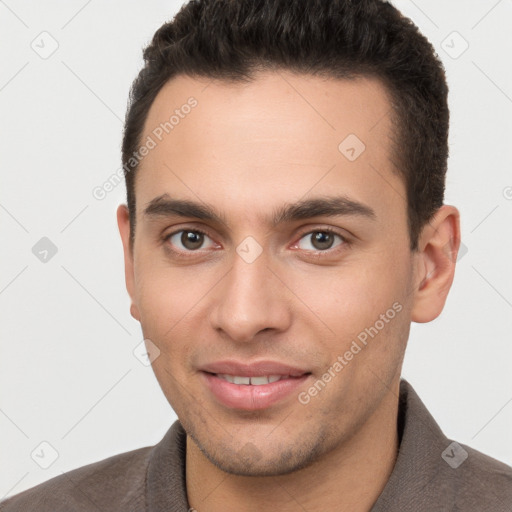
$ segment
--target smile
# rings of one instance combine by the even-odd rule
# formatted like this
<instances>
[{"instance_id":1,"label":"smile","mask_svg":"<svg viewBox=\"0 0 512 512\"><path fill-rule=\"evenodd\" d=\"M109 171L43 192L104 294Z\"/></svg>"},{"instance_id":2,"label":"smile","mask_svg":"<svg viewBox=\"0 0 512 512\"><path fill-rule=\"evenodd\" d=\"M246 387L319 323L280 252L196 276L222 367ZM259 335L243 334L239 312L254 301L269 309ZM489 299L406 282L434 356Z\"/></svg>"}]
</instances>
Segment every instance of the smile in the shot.
<instances>
[{"instance_id":1,"label":"smile","mask_svg":"<svg viewBox=\"0 0 512 512\"><path fill-rule=\"evenodd\" d=\"M216 374L217 377L231 383L238 385L248 385L259 386L280 381L278 380L289 378L290 376L277 375L261 376L237 376L226 374Z\"/></svg>"}]
</instances>

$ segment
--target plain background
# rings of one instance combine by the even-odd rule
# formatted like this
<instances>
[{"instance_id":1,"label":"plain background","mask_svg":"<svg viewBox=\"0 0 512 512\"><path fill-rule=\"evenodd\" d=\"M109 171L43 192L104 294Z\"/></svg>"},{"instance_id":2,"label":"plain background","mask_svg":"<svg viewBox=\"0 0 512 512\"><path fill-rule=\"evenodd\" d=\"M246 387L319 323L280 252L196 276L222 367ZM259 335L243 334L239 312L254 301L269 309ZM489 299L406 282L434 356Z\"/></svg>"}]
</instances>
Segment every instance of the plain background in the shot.
<instances>
[{"instance_id":1,"label":"plain background","mask_svg":"<svg viewBox=\"0 0 512 512\"><path fill-rule=\"evenodd\" d=\"M129 299L125 289L122 249L115 218L116 207L126 199L123 183L101 200L93 198L93 188L102 184L119 169L121 134L129 87L142 63L141 51L159 26L173 17L182 2L147 1L33 1L0 0L0 98L2 135L0 139L1 180L0 215L2 234L0 301L2 317L0 430L1 434L0 497L12 495L66 471L129 450L158 443L175 418L151 370L132 354L142 339L140 325L129 315ZM455 280L442 315L431 324L413 324L403 372L448 436L512 465L512 343L512 241L512 72L510 68L512 3L507 1L399 0L395 5L414 21L434 45L446 67L450 91L451 124L449 168L445 203L457 205L461 213L462 239L467 250L458 261ZM49 238L58 252L44 264L31 250L43 236ZM55 39L58 49L45 60L31 47L37 45L51 51ZM47 469L40 468L33 453L49 462L54 449L59 455Z\"/></svg>"}]
</instances>

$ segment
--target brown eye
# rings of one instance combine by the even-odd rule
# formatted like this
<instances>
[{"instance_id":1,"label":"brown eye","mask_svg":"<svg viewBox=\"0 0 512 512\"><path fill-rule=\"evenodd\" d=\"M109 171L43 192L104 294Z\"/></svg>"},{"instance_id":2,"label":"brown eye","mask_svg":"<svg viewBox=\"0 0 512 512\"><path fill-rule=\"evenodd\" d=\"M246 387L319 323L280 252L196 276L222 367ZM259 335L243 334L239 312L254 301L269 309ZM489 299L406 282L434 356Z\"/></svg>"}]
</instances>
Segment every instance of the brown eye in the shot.
<instances>
[{"instance_id":1,"label":"brown eye","mask_svg":"<svg viewBox=\"0 0 512 512\"><path fill-rule=\"evenodd\" d=\"M204 235L201 233L189 231L183 231L180 240L185 248L193 250L198 248L203 244Z\"/></svg>"},{"instance_id":2,"label":"brown eye","mask_svg":"<svg viewBox=\"0 0 512 512\"><path fill-rule=\"evenodd\" d=\"M210 238L203 232L196 230L179 230L167 236L165 239L170 242L173 246L182 251L187 252L194 251L201 248L205 242L205 240ZM209 246L215 246L212 241Z\"/></svg>"},{"instance_id":3,"label":"brown eye","mask_svg":"<svg viewBox=\"0 0 512 512\"><path fill-rule=\"evenodd\" d=\"M318 231L313 231L304 235L298 245L300 249L303 249L317 251L326 251L336 246L341 244L341 242L345 242L345 239L340 235L329 230L316 230ZM337 237L342 241L334 246ZM310 239L309 245L307 242L304 245L303 241Z\"/></svg>"}]
</instances>

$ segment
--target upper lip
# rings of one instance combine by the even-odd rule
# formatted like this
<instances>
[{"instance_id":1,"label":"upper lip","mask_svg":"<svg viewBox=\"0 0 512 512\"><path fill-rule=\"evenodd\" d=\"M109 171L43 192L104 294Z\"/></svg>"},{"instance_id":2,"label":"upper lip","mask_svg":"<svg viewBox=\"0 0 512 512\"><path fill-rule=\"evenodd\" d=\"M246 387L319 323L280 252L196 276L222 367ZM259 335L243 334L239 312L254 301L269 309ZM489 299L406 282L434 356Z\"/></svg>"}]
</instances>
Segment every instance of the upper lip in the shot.
<instances>
[{"instance_id":1,"label":"upper lip","mask_svg":"<svg viewBox=\"0 0 512 512\"><path fill-rule=\"evenodd\" d=\"M229 360L223 361L213 362L200 367L200 371L216 374L223 374L246 377L259 376L279 375L286 376L299 377L305 374L310 373L307 370L274 361L259 361L251 363L246 363Z\"/></svg>"}]
</instances>

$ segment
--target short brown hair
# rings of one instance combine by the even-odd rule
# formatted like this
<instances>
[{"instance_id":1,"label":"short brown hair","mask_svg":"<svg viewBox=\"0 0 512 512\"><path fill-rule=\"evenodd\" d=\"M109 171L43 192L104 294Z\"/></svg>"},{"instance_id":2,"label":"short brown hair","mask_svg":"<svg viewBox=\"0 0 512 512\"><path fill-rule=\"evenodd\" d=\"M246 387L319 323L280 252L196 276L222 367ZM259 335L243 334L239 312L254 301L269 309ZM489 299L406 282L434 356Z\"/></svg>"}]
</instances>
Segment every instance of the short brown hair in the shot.
<instances>
[{"instance_id":1,"label":"short brown hair","mask_svg":"<svg viewBox=\"0 0 512 512\"><path fill-rule=\"evenodd\" d=\"M130 93L122 146L122 158L127 190L127 201L130 217L130 242L133 249L136 203L134 187L137 165L132 156L139 146L148 112L157 94L165 83L178 75L213 78L228 81L252 81L257 70L284 69L306 74L345 79L361 76L377 77L385 86L392 101L392 118L394 125L392 163L406 185L410 250L417 250L420 231L443 204L448 152L449 112L447 102L448 89L443 66L432 46L413 23L388 2L379 0L192 0L183 6L172 20L159 28L144 51L144 66L134 81Z\"/></svg>"}]
</instances>

